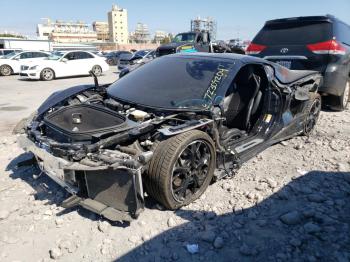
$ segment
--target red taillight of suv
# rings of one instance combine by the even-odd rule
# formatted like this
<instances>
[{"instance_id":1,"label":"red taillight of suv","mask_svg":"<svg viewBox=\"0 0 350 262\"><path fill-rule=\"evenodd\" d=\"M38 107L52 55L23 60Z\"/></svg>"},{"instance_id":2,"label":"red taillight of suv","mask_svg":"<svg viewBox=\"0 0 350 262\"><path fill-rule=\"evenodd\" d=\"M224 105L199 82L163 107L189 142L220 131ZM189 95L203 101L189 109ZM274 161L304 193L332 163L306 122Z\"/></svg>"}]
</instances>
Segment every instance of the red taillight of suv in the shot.
<instances>
[{"instance_id":1,"label":"red taillight of suv","mask_svg":"<svg viewBox=\"0 0 350 262\"><path fill-rule=\"evenodd\" d=\"M327 41L318 43L312 44L307 45L307 48L314 53L319 54L328 54L343 55L346 53L346 49L340 43L335 40L331 40Z\"/></svg>"},{"instance_id":2,"label":"red taillight of suv","mask_svg":"<svg viewBox=\"0 0 350 262\"><path fill-rule=\"evenodd\" d=\"M258 54L266 48L266 46L253 43L251 43L248 47L246 51L246 54L250 55L254 54Z\"/></svg>"}]
</instances>

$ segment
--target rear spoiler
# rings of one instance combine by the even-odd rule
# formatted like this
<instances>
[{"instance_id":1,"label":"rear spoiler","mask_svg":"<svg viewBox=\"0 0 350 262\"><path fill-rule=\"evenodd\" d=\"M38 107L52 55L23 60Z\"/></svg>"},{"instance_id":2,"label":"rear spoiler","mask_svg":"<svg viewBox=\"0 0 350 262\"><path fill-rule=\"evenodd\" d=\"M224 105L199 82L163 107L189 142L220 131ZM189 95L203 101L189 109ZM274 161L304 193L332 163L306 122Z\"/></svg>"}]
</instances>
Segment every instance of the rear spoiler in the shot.
<instances>
[{"instance_id":1,"label":"rear spoiler","mask_svg":"<svg viewBox=\"0 0 350 262\"><path fill-rule=\"evenodd\" d=\"M281 23L292 22L333 22L333 21L335 18L334 17L330 15L325 15L327 16L312 16L296 17L286 18L271 20L266 21L265 25L272 25Z\"/></svg>"}]
</instances>

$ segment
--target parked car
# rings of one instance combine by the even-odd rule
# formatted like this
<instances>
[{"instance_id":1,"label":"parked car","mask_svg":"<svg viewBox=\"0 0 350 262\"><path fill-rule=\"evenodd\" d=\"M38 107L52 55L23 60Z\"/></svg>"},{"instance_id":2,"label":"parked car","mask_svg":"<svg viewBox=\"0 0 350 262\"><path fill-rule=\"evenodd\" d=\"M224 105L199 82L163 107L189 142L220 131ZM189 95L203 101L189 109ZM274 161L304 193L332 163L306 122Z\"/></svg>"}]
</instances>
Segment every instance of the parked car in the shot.
<instances>
[{"instance_id":1,"label":"parked car","mask_svg":"<svg viewBox=\"0 0 350 262\"><path fill-rule=\"evenodd\" d=\"M162 45L157 48L156 52L157 56L161 56L170 54L179 53L184 52L182 53L195 52L214 52L211 47L212 45L210 32L206 31L194 32L190 32L185 32L177 34L172 40L171 43L167 43Z\"/></svg>"},{"instance_id":2,"label":"parked car","mask_svg":"<svg viewBox=\"0 0 350 262\"><path fill-rule=\"evenodd\" d=\"M324 81L320 89L324 102L335 110L341 110L345 109L348 103L350 95L350 26L341 21L333 16L328 15L326 16L318 16L287 18L267 21L264 26L252 41L247 50L247 54L267 59L271 61L276 62L290 69L303 70L316 70L322 73L324 77Z\"/></svg>"},{"instance_id":3,"label":"parked car","mask_svg":"<svg viewBox=\"0 0 350 262\"><path fill-rule=\"evenodd\" d=\"M38 61L48 57L51 54L47 52L35 51L23 51L23 52L16 53L18 52L12 52L0 58L0 75L3 76L8 76L12 74L18 74L20 71L21 64L25 62L36 61Z\"/></svg>"},{"instance_id":4,"label":"parked car","mask_svg":"<svg viewBox=\"0 0 350 262\"><path fill-rule=\"evenodd\" d=\"M212 42L211 45L214 53L227 53L225 52L231 53L231 50L227 43L223 40L216 40Z\"/></svg>"},{"instance_id":5,"label":"parked car","mask_svg":"<svg viewBox=\"0 0 350 262\"><path fill-rule=\"evenodd\" d=\"M98 56L102 56L100 57L104 56L103 52L98 50L94 50L96 51L90 51L91 53L97 55Z\"/></svg>"},{"instance_id":6,"label":"parked car","mask_svg":"<svg viewBox=\"0 0 350 262\"><path fill-rule=\"evenodd\" d=\"M147 49L143 50L140 50L135 52L134 54L130 55L120 58L118 66L118 69L121 70L127 68L131 71L137 67L144 64L149 62L155 58L156 54L155 50Z\"/></svg>"},{"instance_id":7,"label":"parked car","mask_svg":"<svg viewBox=\"0 0 350 262\"><path fill-rule=\"evenodd\" d=\"M130 220L137 217L144 207L144 186L147 193L169 209L177 209L190 203L201 196L211 182L229 176L245 162L273 144L296 135L309 134L315 126L320 112L321 102L317 89L322 77L319 73L312 71L292 71L266 60L243 55L194 53L190 54L176 54L157 58L113 83L101 86L97 84L72 87L53 94L40 106L34 116L23 123L22 133L18 141L21 147L35 155L34 161L38 161L39 167L73 195L63 202L64 207L82 206L111 220Z\"/></svg>"},{"instance_id":8,"label":"parked car","mask_svg":"<svg viewBox=\"0 0 350 262\"><path fill-rule=\"evenodd\" d=\"M2 58L4 56L14 52L17 53L21 52L23 50L21 49L0 49L0 58Z\"/></svg>"},{"instance_id":9,"label":"parked car","mask_svg":"<svg viewBox=\"0 0 350 262\"><path fill-rule=\"evenodd\" d=\"M245 54L244 46L242 41L239 39L231 39L228 41L228 45L230 48L232 53Z\"/></svg>"},{"instance_id":10,"label":"parked car","mask_svg":"<svg viewBox=\"0 0 350 262\"><path fill-rule=\"evenodd\" d=\"M52 80L56 78L74 76L85 75L89 75L90 70L97 76L99 76L110 68L103 57L98 56L86 51L70 51L68 52L55 52L50 56L43 60L27 63L22 65L21 68L20 76L31 79L39 79L43 80L48 81Z\"/></svg>"},{"instance_id":11,"label":"parked car","mask_svg":"<svg viewBox=\"0 0 350 262\"><path fill-rule=\"evenodd\" d=\"M120 59L121 59L133 56L132 55L132 53L128 51L113 51L103 56L105 57L108 64L111 65L118 65Z\"/></svg>"}]
</instances>

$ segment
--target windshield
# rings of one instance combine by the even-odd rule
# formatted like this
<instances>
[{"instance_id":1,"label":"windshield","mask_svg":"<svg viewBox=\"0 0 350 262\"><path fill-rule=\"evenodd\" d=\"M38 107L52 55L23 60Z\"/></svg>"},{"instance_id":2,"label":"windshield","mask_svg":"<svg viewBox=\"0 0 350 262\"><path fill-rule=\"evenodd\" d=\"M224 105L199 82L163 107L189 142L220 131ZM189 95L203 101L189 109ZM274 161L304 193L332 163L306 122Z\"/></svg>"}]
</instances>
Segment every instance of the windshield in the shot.
<instances>
[{"instance_id":1,"label":"windshield","mask_svg":"<svg viewBox=\"0 0 350 262\"><path fill-rule=\"evenodd\" d=\"M176 35L173 40L173 42L177 43L180 42L194 42L195 40L196 34L194 33L183 33Z\"/></svg>"},{"instance_id":2,"label":"windshield","mask_svg":"<svg viewBox=\"0 0 350 262\"><path fill-rule=\"evenodd\" d=\"M16 55L18 53L16 52L13 52L9 53L5 55L2 57L0 58L5 59L10 59Z\"/></svg>"},{"instance_id":3,"label":"windshield","mask_svg":"<svg viewBox=\"0 0 350 262\"><path fill-rule=\"evenodd\" d=\"M45 59L49 60L58 60L66 53L60 52L55 52L53 53Z\"/></svg>"},{"instance_id":4,"label":"windshield","mask_svg":"<svg viewBox=\"0 0 350 262\"><path fill-rule=\"evenodd\" d=\"M234 60L226 60L203 57L165 57L167 56L156 59L149 63L126 75L111 85L108 89L108 94L113 97L123 101L155 108L174 109L190 108L191 109L207 109L217 97L219 88L223 86L230 70L234 64Z\"/></svg>"},{"instance_id":5,"label":"windshield","mask_svg":"<svg viewBox=\"0 0 350 262\"><path fill-rule=\"evenodd\" d=\"M137 51L134 55L134 57L142 57L146 55L149 51L147 50L139 50L141 51Z\"/></svg>"}]
</instances>

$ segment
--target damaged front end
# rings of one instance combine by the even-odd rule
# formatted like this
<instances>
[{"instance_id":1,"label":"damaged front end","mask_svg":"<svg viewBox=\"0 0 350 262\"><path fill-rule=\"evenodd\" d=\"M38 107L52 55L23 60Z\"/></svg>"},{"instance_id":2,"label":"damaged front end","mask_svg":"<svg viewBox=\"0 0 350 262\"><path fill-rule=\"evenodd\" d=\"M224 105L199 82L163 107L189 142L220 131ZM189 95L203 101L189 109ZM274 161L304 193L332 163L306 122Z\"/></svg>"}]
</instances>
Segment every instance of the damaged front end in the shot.
<instances>
[{"instance_id":1,"label":"damaged front end","mask_svg":"<svg viewBox=\"0 0 350 262\"><path fill-rule=\"evenodd\" d=\"M144 193L142 179L142 175L147 171L148 163L152 157L155 142L162 140L162 136L167 137L187 129L196 128L208 122L199 120L195 120L183 113L174 114L142 110L135 108L129 104L118 102L107 95L106 87L92 87L80 88L76 94L66 90L67 95L57 94L47 100L39 110L37 114L25 127L25 134L19 136L18 141L20 146L26 151L33 153L39 167L50 177L72 195L61 204L67 208L79 205L112 221L130 221L138 216L144 207Z\"/></svg>"},{"instance_id":2,"label":"damaged front end","mask_svg":"<svg viewBox=\"0 0 350 262\"><path fill-rule=\"evenodd\" d=\"M53 156L49 150L47 144L35 143L25 136L20 136L18 142L22 148L33 153L41 170L43 171L57 183L73 195L62 203L63 207L68 208L79 205L91 211L99 214L113 221L130 221L134 218L136 218L144 206L143 191L141 177L141 162L124 155L120 156L112 155L108 152L100 151L101 157L110 159L110 163L117 159L116 163L110 164L84 159L79 162L71 162L59 157Z\"/></svg>"}]
</instances>

